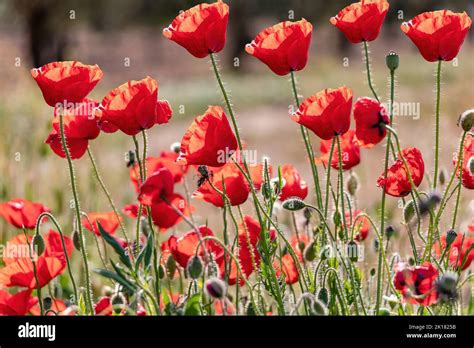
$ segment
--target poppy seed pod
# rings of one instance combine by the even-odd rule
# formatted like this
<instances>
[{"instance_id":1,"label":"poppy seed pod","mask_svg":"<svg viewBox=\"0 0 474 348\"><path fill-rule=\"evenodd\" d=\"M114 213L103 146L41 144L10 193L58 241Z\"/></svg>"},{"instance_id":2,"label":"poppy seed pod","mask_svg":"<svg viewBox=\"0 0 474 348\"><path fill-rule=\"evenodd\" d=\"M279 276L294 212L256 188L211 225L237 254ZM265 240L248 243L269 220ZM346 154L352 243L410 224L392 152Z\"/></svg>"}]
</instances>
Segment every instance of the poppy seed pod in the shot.
<instances>
[{"instance_id":1,"label":"poppy seed pod","mask_svg":"<svg viewBox=\"0 0 474 348\"><path fill-rule=\"evenodd\" d=\"M325 304L321 301L317 299L315 299L313 303L311 308L314 315L320 315L322 316L327 315L328 311L328 310Z\"/></svg>"},{"instance_id":2,"label":"poppy seed pod","mask_svg":"<svg viewBox=\"0 0 474 348\"><path fill-rule=\"evenodd\" d=\"M445 168L441 168L440 172L439 173L438 180L440 184L440 185L444 185L446 183L446 179L448 175L447 176L447 172Z\"/></svg>"},{"instance_id":3,"label":"poppy seed pod","mask_svg":"<svg viewBox=\"0 0 474 348\"><path fill-rule=\"evenodd\" d=\"M351 196L354 196L356 194L359 184L359 180L356 174L352 173L351 173L346 183L346 186L347 190Z\"/></svg>"},{"instance_id":4,"label":"poppy seed pod","mask_svg":"<svg viewBox=\"0 0 474 348\"><path fill-rule=\"evenodd\" d=\"M292 197L287 199L282 203L282 207L287 210L293 211L297 211L302 209L306 207L306 205L304 201L297 197Z\"/></svg>"},{"instance_id":5,"label":"poppy seed pod","mask_svg":"<svg viewBox=\"0 0 474 348\"><path fill-rule=\"evenodd\" d=\"M474 109L470 109L465 111L461 114L459 118L458 125L460 125L465 132L467 132L471 130L474 126Z\"/></svg>"},{"instance_id":6,"label":"poppy seed pod","mask_svg":"<svg viewBox=\"0 0 474 348\"><path fill-rule=\"evenodd\" d=\"M42 255L45 249L45 243L43 237L39 234L35 234L32 241L33 250L36 251L37 255L38 256Z\"/></svg>"},{"instance_id":7,"label":"poppy seed pod","mask_svg":"<svg viewBox=\"0 0 474 348\"><path fill-rule=\"evenodd\" d=\"M197 279L202 275L203 269L203 264L200 257L198 256L193 256L189 261L187 267L187 271L189 275L192 279Z\"/></svg>"},{"instance_id":8,"label":"poppy seed pod","mask_svg":"<svg viewBox=\"0 0 474 348\"><path fill-rule=\"evenodd\" d=\"M304 252L304 256L306 260L310 262L314 260L316 257L316 252L315 248L314 241L309 244Z\"/></svg>"},{"instance_id":9,"label":"poppy seed pod","mask_svg":"<svg viewBox=\"0 0 474 348\"><path fill-rule=\"evenodd\" d=\"M52 301L51 297L45 297L43 300L43 306L45 311L50 310L52 306Z\"/></svg>"},{"instance_id":10,"label":"poppy seed pod","mask_svg":"<svg viewBox=\"0 0 474 348\"><path fill-rule=\"evenodd\" d=\"M76 249L76 250L80 251L81 249L81 243L80 238L81 238L77 230L75 230L74 232L73 230L72 241L73 239L73 244Z\"/></svg>"},{"instance_id":11,"label":"poppy seed pod","mask_svg":"<svg viewBox=\"0 0 474 348\"><path fill-rule=\"evenodd\" d=\"M394 227L390 225L386 227L385 231L387 239L389 239L395 235L396 234L396 230L393 228Z\"/></svg>"},{"instance_id":12,"label":"poppy seed pod","mask_svg":"<svg viewBox=\"0 0 474 348\"><path fill-rule=\"evenodd\" d=\"M213 278L208 279L205 284L205 290L208 296L218 299L223 299L226 293L227 289L227 287L224 281L216 277L211 277Z\"/></svg>"},{"instance_id":13,"label":"poppy seed pod","mask_svg":"<svg viewBox=\"0 0 474 348\"><path fill-rule=\"evenodd\" d=\"M392 71L396 70L399 66L399 56L396 52L392 51L390 51L388 55L386 57L386 64L388 68Z\"/></svg>"}]
</instances>

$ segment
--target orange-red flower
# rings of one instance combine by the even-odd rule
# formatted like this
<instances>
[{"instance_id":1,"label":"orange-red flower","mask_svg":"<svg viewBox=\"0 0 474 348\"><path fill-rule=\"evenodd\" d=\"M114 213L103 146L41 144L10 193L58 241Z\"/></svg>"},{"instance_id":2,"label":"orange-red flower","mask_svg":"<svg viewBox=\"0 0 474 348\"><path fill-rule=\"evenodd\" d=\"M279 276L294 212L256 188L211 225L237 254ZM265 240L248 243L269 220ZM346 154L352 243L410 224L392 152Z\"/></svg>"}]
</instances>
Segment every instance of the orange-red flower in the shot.
<instances>
[{"instance_id":1,"label":"orange-red flower","mask_svg":"<svg viewBox=\"0 0 474 348\"><path fill-rule=\"evenodd\" d=\"M33 264L29 253L30 249L26 239L25 235L21 234L8 241L6 248L6 252L3 257L4 267L0 269L0 286L9 287L15 286L33 289L38 287L34 275ZM66 267L66 260L62 245L61 237L58 232L51 230L44 236L45 244L45 249L42 255L36 257L36 268L40 287L44 286L57 276L61 274ZM64 240L69 258L73 250L72 242L69 237L64 236ZM30 235L28 238L30 242L32 238Z\"/></svg>"},{"instance_id":2,"label":"orange-red flower","mask_svg":"<svg viewBox=\"0 0 474 348\"><path fill-rule=\"evenodd\" d=\"M298 197L303 200L306 198L308 191L308 187L305 181L301 179L300 175L293 165L289 164L286 164L281 167L281 171L284 183L279 199L283 201L291 197Z\"/></svg>"},{"instance_id":3,"label":"orange-red flower","mask_svg":"<svg viewBox=\"0 0 474 348\"><path fill-rule=\"evenodd\" d=\"M157 171L162 168L167 168L171 173L176 184L182 181L184 176L188 169L188 167L176 162L178 156L175 152L171 151L162 151L158 157L148 157L146 160L147 173L149 177ZM138 163L131 168L130 169L130 179L135 188L137 192L139 191L140 181L140 177Z\"/></svg>"},{"instance_id":4,"label":"orange-red flower","mask_svg":"<svg viewBox=\"0 0 474 348\"><path fill-rule=\"evenodd\" d=\"M468 189L474 189L474 174L472 174L469 165L470 161L474 156L474 136L470 133L468 133L464 141L463 148L463 158L462 168L457 172L458 178L461 174L461 179L462 185ZM453 163L456 167L457 162L456 158L453 159Z\"/></svg>"},{"instance_id":5,"label":"orange-red flower","mask_svg":"<svg viewBox=\"0 0 474 348\"><path fill-rule=\"evenodd\" d=\"M293 120L311 130L322 139L327 140L331 139L335 136L344 134L349 130L350 124L350 117L352 105L352 90L344 86L336 89L326 89L306 99L300 106L296 113L291 116Z\"/></svg>"},{"instance_id":6,"label":"orange-red flower","mask_svg":"<svg viewBox=\"0 0 474 348\"><path fill-rule=\"evenodd\" d=\"M95 109L94 116L98 118L100 128L105 132L113 132L120 130L126 134L132 136L137 134L142 130L151 128L156 124L163 124L168 122L172 115L172 108L166 100L158 100L158 85L157 81L148 76L140 81L133 80L123 84L110 92L104 98L99 106Z\"/></svg>"},{"instance_id":7,"label":"orange-red flower","mask_svg":"<svg viewBox=\"0 0 474 348\"><path fill-rule=\"evenodd\" d=\"M461 13L454 13L448 10L438 10L440 11L426 12L419 15L408 22L402 23L401 29L412 41L416 45L424 59L430 62L433 62L438 60L449 61L453 60L458 54L472 23L471 19L465 12Z\"/></svg>"},{"instance_id":8,"label":"orange-red flower","mask_svg":"<svg viewBox=\"0 0 474 348\"><path fill-rule=\"evenodd\" d=\"M24 228L29 229L34 229L36 225L37 220L40 215L45 212L50 212L51 210L42 204L33 202L20 198L15 198L7 202L0 203L0 215L10 224L15 227L20 229Z\"/></svg>"},{"instance_id":9,"label":"orange-red flower","mask_svg":"<svg viewBox=\"0 0 474 348\"><path fill-rule=\"evenodd\" d=\"M279 259L274 261L274 266L276 270L276 277L280 277L282 271L285 276L285 280L287 284L293 284L297 282L299 278L298 270L291 255L287 253L281 257L281 263Z\"/></svg>"},{"instance_id":10,"label":"orange-red flower","mask_svg":"<svg viewBox=\"0 0 474 348\"><path fill-rule=\"evenodd\" d=\"M388 168L386 179L383 172L379 177L377 181L377 186L382 187L388 195L396 197L402 197L408 195L412 190L411 185L403 162L399 154L398 158L393 165ZM421 152L416 148L407 148L402 151L402 153L406 161L415 186L419 186L423 179L424 173L424 163Z\"/></svg>"},{"instance_id":11,"label":"orange-red flower","mask_svg":"<svg viewBox=\"0 0 474 348\"><path fill-rule=\"evenodd\" d=\"M261 187L264 181L264 174L265 166L263 162L261 163L256 164L252 165L249 165L250 176L251 176L254 186L255 190L260 190ZM271 179L272 172L272 168L271 164L268 164L268 174Z\"/></svg>"},{"instance_id":12,"label":"orange-red flower","mask_svg":"<svg viewBox=\"0 0 474 348\"><path fill-rule=\"evenodd\" d=\"M395 288L401 292L405 300L413 304L419 304L424 306L428 306L436 303L438 295L435 289L435 283L439 272L431 263L426 261L422 265L413 267L408 267L404 264L399 264L396 268L396 273L393 281Z\"/></svg>"},{"instance_id":13,"label":"orange-red flower","mask_svg":"<svg viewBox=\"0 0 474 348\"><path fill-rule=\"evenodd\" d=\"M296 22L285 21L263 30L257 36L251 43L246 45L246 52L256 57L268 66L276 75L286 75L293 71L297 71L301 70L306 66L308 58L308 52L310 44L313 26L304 19Z\"/></svg>"},{"instance_id":14,"label":"orange-red flower","mask_svg":"<svg viewBox=\"0 0 474 348\"><path fill-rule=\"evenodd\" d=\"M168 27L163 30L163 35L167 38L177 43L183 47L194 56L198 58L203 58L209 55L209 53L216 53L222 50L225 44L226 38L226 31L229 13L229 6L220 0L212 4L203 3L189 9L179 14Z\"/></svg>"},{"instance_id":15,"label":"orange-red flower","mask_svg":"<svg viewBox=\"0 0 474 348\"><path fill-rule=\"evenodd\" d=\"M360 147L357 142L354 130L350 130L343 134L340 138L342 161L342 166L343 170L348 170L352 168L360 163ZM330 152L333 140L322 140L320 143L320 147L321 157L315 159L316 163L323 163L327 164L329 161ZM332 156L331 167L338 169L339 167L339 155L337 145L336 143L334 149Z\"/></svg>"},{"instance_id":16,"label":"orange-red flower","mask_svg":"<svg viewBox=\"0 0 474 348\"><path fill-rule=\"evenodd\" d=\"M77 159L82 157L86 151L88 147L88 140L83 138L71 138L66 140L67 144L71 158L72 159ZM48 144L55 154L62 158L66 158L66 154L63 148L60 133L53 129L45 141L46 144Z\"/></svg>"},{"instance_id":17,"label":"orange-red flower","mask_svg":"<svg viewBox=\"0 0 474 348\"><path fill-rule=\"evenodd\" d=\"M62 62L53 62L36 69L31 69L31 73L42 92L44 98L47 104L53 107L57 104L66 102L73 103L79 103L85 98L103 77L103 73L97 65L86 65L76 61L64 61Z\"/></svg>"},{"instance_id":18,"label":"orange-red flower","mask_svg":"<svg viewBox=\"0 0 474 348\"><path fill-rule=\"evenodd\" d=\"M138 199L142 204L149 205L153 202L160 201L173 194L174 188L174 182L173 177L170 171L166 168L161 168L153 174L149 176L140 188L139 193Z\"/></svg>"},{"instance_id":19,"label":"orange-red flower","mask_svg":"<svg viewBox=\"0 0 474 348\"><path fill-rule=\"evenodd\" d=\"M18 292L15 294L11 294L6 291L0 289L0 316L23 316L29 313L32 308L38 301L38 299L31 296L31 290L29 289Z\"/></svg>"},{"instance_id":20,"label":"orange-red flower","mask_svg":"<svg viewBox=\"0 0 474 348\"><path fill-rule=\"evenodd\" d=\"M209 106L206 112L196 118L187 130L182 139L178 162L188 165L206 165L214 167L219 167L224 166L227 162L229 157L234 153L237 148L237 140L232 130L222 107L218 106Z\"/></svg>"},{"instance_id":21,"label":"orange-red flower","mask_svg":"<svg viewBox=\"0 0 474 348\"><path fill-rule=\"evenodd\" d=\"M345 214L346 224L347 222L349 230L351 231L354 225L354 239L358 241L362 241L366 239L368 235L370 227L370 223L368 219L364 216L358 218L363 212L359 210L354 210L352 213L352 224L351 219L350 212L346 211ZM355 226L354 224L355 221Z\"/></svg>"},{"instance_id":22,"label":"orange-red flower","mask_svg":"<svg viewBox=\"0 0 474 348\"><path fill-rule=\"evenodd\" d=\"M166 230L174 226L182 220L182 216L177 213L175 209L179 210L184 216L188 216L193 208L189 206L183 196L177 193L174 193L166 197L169 203L161 200L152 202L151 207L151 215L153 223L160 229L160 232L166 232Z\"/></svg>"},{"instance_id":23,"label":"orange-red flower","mask_svg":"<svg viewBox=\"0 0 474 348\"><path fill-rule=\"evenodd\" d=\"M389 8L389 3L385 0L363 0L352 4L344 8L335 16L330 19L330 22L340 30L350 42L355 44L364 41L374 41L378 36L382 25Z\"/></svg>"},{"instance_id":24,"label":"orange-red flower","mask_svg":"<svg viewBox=\"0 0 474 348\"><path fill-rule=\"evenodd\" d=\"M474 243L474 238L464 234L458 233L455 240L452 243L448 252L446 252L446 256L449 260L449 264L455 269L461 268L461 270L467 269L471 264L474 259L474 249L470 250L468 254L467 252ZM441 249L439 243L434 243L434 250L439 257L443 252L446 247L446 236L447 235L443 234L440 239L441 245Z\"/></svg>"},{"instance_id":25,"label":"orange-red flower","mask_svg":"<svg viewBox=\"0 0 474 348\"><path fill-rule=\"evenodd\" d=\"M390 120L384 107L380 103L373 99L365 97L363 98L359 98L354 105L354 109L355 129L357 140L360 146L369 148L382 141L388 132L384 126L390 124Z\"/></svg>"},{"instance_id":26,"label":"orange-red flower","mask_svg":"<svg viewBox=\"0 0 474 348\"><path fill-rule=\"evenodd\" d=\"M212 174L209 179L217 189L223 192L223 185L222 181L224 180L226 195L229 199L232 206L243 204L247 199L250 192L250 188L244 176L235 163L229 162L221 168L211 169ZM194 198L201 199L218 207L223 207L224 203L221 194L215 191L209 183L210 182L205 182L192 195Z\"/></svg>"},{"instance_id":27,"label":"orange-red flower","mask_svg":"<svg viewBox=\"0 0 474 348\"><path fill-rule=\"evenodd\" d=\"M98 236L100 236L100 233L98 225L99 222L106 233L110 234L114 234L120 224L120 222L114 212L109 212L101 213L97 212L87 213L87 219L85 216L82 220L82 226L86 229L94 233ZM119 219L122 220L122 218Z\"/></svg>"}]
</instances>

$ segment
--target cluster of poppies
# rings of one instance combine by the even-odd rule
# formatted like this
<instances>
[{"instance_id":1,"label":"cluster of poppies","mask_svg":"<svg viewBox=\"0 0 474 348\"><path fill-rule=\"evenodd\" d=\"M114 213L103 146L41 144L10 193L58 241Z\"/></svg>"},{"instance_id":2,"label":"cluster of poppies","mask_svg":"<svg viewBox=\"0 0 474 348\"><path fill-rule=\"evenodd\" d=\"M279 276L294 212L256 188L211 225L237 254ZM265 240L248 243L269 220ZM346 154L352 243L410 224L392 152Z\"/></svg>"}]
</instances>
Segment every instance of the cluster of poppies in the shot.
<instances>
[{"instance_id":1,"label":"cluster of poppies","mask_svg":"<svg viewBox=\"0 0 474 348\"><path fill-rule=\"evenodd\" d=\"M279 256L270 256L261 246L278 242L277 232L266 219L261 220L258 193L267 198L269 189L277 192L277 201L301 203L308 198L308 184L291 163L279 166L274 187L268 182L274 173L266 158L261 164L248 164L242 154L243 148L232 110L228 110L232 123L223 107L211 104L203 114L195 118L185 132L180 143L172 149L130 163L130 182L136 193L136 201L124 206L121 213L146 225L146 219L164 234L183 220L191 226L190 231L174 233L159 243L160 255L154 262L167 269L169 278L181 277L181 269L190 272L190 263L216 264L218 277L231 285L243 286L251 276L261 277L263 257L278 278L291 285L305 279L301 266L314 260L307 251L318 239L308 232L298 234L298 227ZM103 133L122 132L136 141L136 136L155 126L168 123L173 115L168 101L158 99L158 82L149 76L137 81L129 81L112 90L100 102L87 97L104 75L97 65L86 65L76 61L50 63L31 72L47 104L54 108L51 132L45 141L59 157L78 160L89 150L89 142ZM361 162L361 148L369 149L381 143L393 129L390 115L377 98L359 97L353 105L353 91L343 86L338 88L327 88L310 96L300 103L290 118L301 126L304 134L308 129L320 139L320 155L310 159L316 164L343 172L351 169ZM20 287L15 294L0 290L0 314L9 315L39 314L38 300L32 292L43 287L64 272L73 251L73 239L51 230L44 235L44 249L36 254L5 254L0 272L0 289ZM244 49L262 62L274 73L282 76L303 70L307 64L313 26L303 19L295 22L286 21L264 29ZM212 57L224 48L230 7L222 1L211 4L201 4L181 13L163 32L164 36L180 45L196 58ZM471 24L468 14L443 10L420 14L401 26L402 31L410 38L427 61L450 61L457 56ZM250 197L254 201L259 219L241 213L241 221L237 223L234 245L224 245L208 225L195 226L192 217L194 210L186 194L179 193L176 186L184 183L190 170L200 177L198 186L191 196L223 210L244 204ZM352 44L371 42L377 38L389 8L387 0L364 0L346 7L330 20ZM435 304L439 297L438 280L441 270L428 261L414 265L401 263L394 268L393 286L407 302L426 306ZM376 184L389 196L404 197L416 191L425 177L425 165L420 149L407 147L398 152L396 160L379 176ZM38 229L40 215L52 212L41 204L17 198L0 204L0 215L20 232L7 243L15 251L34 243L26 230ZM150 237L149 231L133 242L114 235L124 221L117 211L87 213L81 220L82 227L99 237L109 234L123 250L131 247L144 248ZM441 236L432 250L439 257L447 259L453 270L459 271L467 269L474 258L474 238L464 234ZM461 164L456 157L453 162L461 183L466 189L474 189L472 159L474 155L472 128L464 138ZM361 244L368 236L371 222L363 211L355 209L344 213L342 229L353 228L353 240ZM95 314L110 315L114 312L111 296L104 296L95 305ZM215 301L215 312L232 314L239 310L223 301ZM224 298L218 282L205 285L207 293L218 299ZM53 310L74 314L60 299L54 299ZM148 312L140 302L135 311L138 316ZM178 303L179 296L165 289L172 302ZM311 214L305 209L306 224L310 224ZM351 130L351 114L356 126ZM178 268L168 266L174 262Z\"/></svg>"}]
</instances>

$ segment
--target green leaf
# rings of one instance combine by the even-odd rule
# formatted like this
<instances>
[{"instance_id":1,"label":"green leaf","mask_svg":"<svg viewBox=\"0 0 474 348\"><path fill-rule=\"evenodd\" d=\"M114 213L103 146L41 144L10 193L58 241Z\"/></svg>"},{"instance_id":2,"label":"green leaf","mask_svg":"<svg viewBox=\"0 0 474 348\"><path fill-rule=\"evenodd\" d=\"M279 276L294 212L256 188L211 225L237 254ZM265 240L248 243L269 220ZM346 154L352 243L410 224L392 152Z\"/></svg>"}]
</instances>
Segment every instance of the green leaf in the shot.
<instances>
[{"instance_id":1,"label":"green leaf","mask_svg":"<svg viewBox=\"0 0 474 348\"><path fill-rule=\"evenodd\" d=\"M133 268L129 257L126 253L125 251L113 237L108 233L104 230L99 221L97 221L97 224L101 235L104 239L116 252L118 254L121 261L123 263L129 268Z\"/></svg>"},{"instance_id":2,"label":"green leaf","mask_svg":"<svg viewBox=\"0 0 474 348\"><path fill-rule=\"evenodd\" d=\"M94 272L104 277L111 279L115 281L121 285L127 290L130 292L135 292L135 286L127 280L121 275L104 269L95 269Z\"/></svg>"},{"instance_id":3,"label":"green leaf","mask_svg":"<svg viewBox=\"0 0 474 348\"><path fill-rule=\"evenodd\" d=\"M197 316L201 314L200 309L200 301L201 295L199 294L195 294L187 300L184 313L187 316Z\"/></svg>"}]
</instances>

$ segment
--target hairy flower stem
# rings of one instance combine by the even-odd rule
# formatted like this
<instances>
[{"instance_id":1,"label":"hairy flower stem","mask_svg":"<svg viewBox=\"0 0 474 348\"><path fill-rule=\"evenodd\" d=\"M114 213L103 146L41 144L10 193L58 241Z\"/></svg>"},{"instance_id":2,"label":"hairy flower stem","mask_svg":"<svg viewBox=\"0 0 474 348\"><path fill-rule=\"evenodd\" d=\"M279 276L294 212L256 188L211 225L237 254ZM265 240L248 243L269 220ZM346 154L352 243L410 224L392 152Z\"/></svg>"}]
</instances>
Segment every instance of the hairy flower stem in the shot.
<instances>
[{"instance_id":1,"label":"hairy flower stem","mask_svg":"<svg viewBox=\"0 0 474 348\"><path fill-rule=\"evenodd\" d=\"M88 145L87 152L90 160L95 174L98 181L103 191L106 196L113 211L119 223L122 232L124 237L127 242L128 245L130 245L129 241L123 222L109 191L106 186L104 181L103 180L99 170L91 149Z\"/></svg>"},{"instance_id":2,"label":"hairy flower stem","mask_svg":"<svg viewBox=\"0 0 474 348\"><path fill-rule=\"evenodd\" d=\"M331 145L331 150L330 150L328 163L326 171L326 186L325 199L324 218L326 219L328 215L329 207L330 183L331 184L330 178L331 166L333 157L333 153L335 149L336 139L333 138Z\"/></svg>"},{"instance_id":3,"label":"hairy flower stem","mask_svg":"<svg viewBox=\"0 0 474 348\"><path fill-rule=\"evenodd\" d=\"M309 134L304 126L300 125L300 129L305 146L307 154L311 167L314 182L315 186L317 203L318 208L323 209L322 201L318 170L314 161L314 152L310 140ZM291 76L292 90L294 98L297 108L299 108L300 104L296 86L296 81L294 71L291 71Z\"/></svg>"},{"instance_id":4,"label":"hairy flower stem","mask_svg":"<svg viewBox=\"0 0 474 348\"><path fill-rule=\"evenodd\" d=\"M439 59L437 69L437 84L436 107L436 113L435 118L436 116L435 141L435 159L433 180L433 191L437 186L438 177L439 157L439 137L440 115L440 109L441 87L441 68L442 60Z\"/></svg>"},{"instance_id":5,"label":"hairy flower stem","mask_svg":"<svg viewBox=\"0 0 474 348\"><path fill-rule=\"evenodd\" d=\"M40 309L40 315L43 316L45 315L43 304L41 288L39 280L37 273L37 268L35 259L33 255L33 246L29 241L28 235L25 229L26 228L23 228L23 232L25 237L26 242L28 246L30 257L31 262L32 262L34 278L35 278L38 301ZM35 233L38 234L38 232Z\"/></svg>"},{"instance_id":6,"label":"hairy flower stem","mask_svg":"<svg viewBox=\"0 0 474 348\"><path fill-rule=\"evenodd\" d=\"M364 47L365 59L366 66L367 78L370 90L372 91L372 93L377 101L379 102L380 101L378 96L373 86L371 74L370 62L368 45L367 41L364 40L363 43Z\"/></svg>"},{"instance_id":7,"label":"hairy flower stem","mask_svg":"<svg viewBox=\"0 0 474 348\"><path fill-rule=\"evenodd\" d=\"M64 151L67 159L68 164L71 187L73 195L74 203L74 208L76 216L76 220L78 225L78 229L81 253L84 265L86 286L86 297L85 299L88 312L92 315L94 312L92 298L91 299L92 291L88 262L87 254L85 246L85 241L82 224L80 223L81 219L81 211L79 198L76 180L74 167L70 153L67 143L66 138L64 131L64 125L63 114L59 112L60 129L60 133L62 145Z\"/></svg>"},{"instance_id":8,"label":"hairy flower stem","mask_svg":"<svg viewBox=\"0 0 474 348\"><path fill-rule=\"evenodd\" d=\"M340 184L339 187L340 187L341 211L344 232L345 240L348 241L348 235L346 219L345 213L345 209L344 196L345 196L343 182L343 167L342 152L340 140L340 135L336 136L336 137L338 152L338 172Z\"/></svg>"},{"instance_id":9,"label":"hairy flower stem","mask_svg":"<svg viewBox=\"0 0 474 348\"><path fill-rule=\"evenodd\" d=\"M243 147L241 138L235 115L231 104L230 99L224 85L217 65L215 53L210 52L210 56L214 73L217 81L220 88L230 115L234 131L237 139L238 145L241 155L245 170L244 174L248 174L246 177L250 187L258 220L262 229L266 226L264 225L260 210L257 202L258 200L253 182L247 162L246 157L243 152Z\"/></svg>"}]
</instances>

